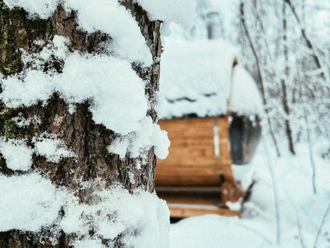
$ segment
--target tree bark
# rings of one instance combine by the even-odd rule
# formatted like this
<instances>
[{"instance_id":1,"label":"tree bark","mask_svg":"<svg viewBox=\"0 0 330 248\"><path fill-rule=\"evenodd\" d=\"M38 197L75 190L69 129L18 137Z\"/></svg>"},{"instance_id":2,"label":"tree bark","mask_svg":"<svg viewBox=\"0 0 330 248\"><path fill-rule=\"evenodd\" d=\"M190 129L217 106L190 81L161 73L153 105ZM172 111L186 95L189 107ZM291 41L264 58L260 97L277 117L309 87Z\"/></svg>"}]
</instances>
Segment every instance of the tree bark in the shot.
<instances>
[{"instance_id":1,"label":"tree bark","mask_svg":"<svg viewBox=\"0 0 330 248\"><path fill-rule=\"evenodd\" d=\"M42 157L34 155L32 169L36 169L48 175L53 184L63 186L73 190L82 202L89 203L93 190L82 190L77 179L81 178L85 181L96 179L106 182L106 187L118 182L131 192L138 187L150 192L154 192L154 174L156 163L153 148L149 150L147 160L127 156L121 160L118 156L107 151L107 147L114 138L114 132L101 125L94 122L89 107L91 103L87 101L76 105L76 112L71 115L68 111L68 106L58 94L54 93L45 106L38 104L27 108L9 109L1 102L1 108L0 129L1 135L7 138L26 138L30 143L33 137L38 137L41 133L46 132L57 135L77 155L77 159L69 158L62 159L57 166ZM25 10L18 8L8 9L1 0L0 5L0 72L6 77L24 70L21 59L22 53L21 48L31 53L40 52L40 48L32 42L39 39L46 41L51 41L55 34L67 37L71 41L70 51L80 51L84 53L103 53L100 43L112 39L108 35L98 32L89 34L79 29L74 11L67 13L62 6L58 6L52 17L46 20L36 19L28 19ZM150 100L154 99L155 92L159 87L159 60L161 52L160 21L149 21L147 14L142 8L131 0L126 0L121 3L132 13L139 25L143 35L151 44L150 48L154 62L151 67L143 70L138 65L131 65L140 77L148 81L145 90ZM44 244L40 243L37 238L43 234L14 230L0 233L0 248L13 247L17 248L44 247L70 247L69 243L74 237L63 232L55 245L45 238ZM31 124L27 127L18 127L13 120L21 112L26 119L37 115L41 118L41 122ZM60 74L64 64L60 61L53 61L53 64L44 64L44 71L55 68ZM0 174L13 175L14 171L8 168L3 157L1 155ZM156 112L151 107L147 114L156 122L157 118ZM142 163L140 171L134 165L138 162ZM134 174L134 180L130 180L129 174ZM120 236L116 247L120 247Z\"/></svg>"},{"instance_id":2,"label":"tree bark","mask_svg":"<svg viewBox=\"0 0 330 248\"><path fill-rule=\"evenodd\" d=\"M286 135L288 140L289 150L295 156L295 152L294 145L292 131L290 120L290 111L287 93L287 84L285 79L281 79L282 97L282 101L283 109L285 113L285 125ZM284 62L284 74L285 78L288 78L289 74L288 59L287 38L287 29L286 10L286 6L284 2L283 5L283 38L284 44L283 48Z\"/></svg>"}]
</instances>

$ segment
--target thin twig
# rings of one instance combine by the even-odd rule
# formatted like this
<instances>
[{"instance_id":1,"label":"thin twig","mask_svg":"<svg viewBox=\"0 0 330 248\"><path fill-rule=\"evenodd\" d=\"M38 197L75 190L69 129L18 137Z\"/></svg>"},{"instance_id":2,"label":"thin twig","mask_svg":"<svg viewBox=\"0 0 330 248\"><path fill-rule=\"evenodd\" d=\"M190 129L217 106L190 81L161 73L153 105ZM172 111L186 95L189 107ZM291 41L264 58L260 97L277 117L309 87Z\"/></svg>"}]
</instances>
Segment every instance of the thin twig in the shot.
<instances>
[{"instance_id":1,"label":"thin twig","mask_svg":"<svg viewBox=\"0 0 330 248\"><path fill-rule=\"evenodd\" d=\"M306 43L308 48L310 48L313 52L313 58L315 63L318 68L322 68L322 64L318 56L316 49L310 39L308 38L302 23L291 1L292 0L284 0L290 8L297 22L300 26L300 28L302 36ZM325 80L326 78L326 77L325 73L321 73Z\"/></svg>"},{"instance_id":2,"label":"thin twig","mask_svg":"<svg viewBox=\"0 0 330 248\"><path fill-rule=\"evenodd\" d=\"M330 210L330 201L329 199L329 203L325 212L321 223L318 229L317 235L316 236L313 247L316 248L316 245L321 232L323 226L326 218Z\"/></svg>"},{"instance_id":3,"label":"thin twig","mask_svg":"<svg viewBox=\"0 0 330 248\"><path fill-rule=\"evenodd\" d=\"M263 241L264 241L262 245L266 242L269 246L272 246L273 244L274 243L263 234L257 230L253 228L247 226L243 224L236 222L232 222L236 225L253 233L263 239Z\"/></svg>"},{"instance_id":4,"label":"thin twig","mask_svg":"<svg viewBox=\"0 0 330 248\"><path fill-rule=\"evenodd\" d=\"M273 189L274 202L275 208L276 234L276 244L278 245L280 241L281 237L280 222L280 216L279 203L278 194L276 186L275 177L274 172L272 166L269 161L270 161L270 157L268 151L268 149L263 137L262 138L262 142L264 145L266 156L267 163L271 178Z\"/></svg>"},{"instance_id":5,"label":"thin twig","mask_svg":"<svg viewBox=\"0 0 330 248\"><path fill-rule=\"evenodd\" d=\"M312 172L312 181L313 193L315 194L317 193L316 186L316 171L314 159L311 142L310 131L309 125L306 108L305 103L305 101L303 105L304 116L306 128L308 144L309 151L309 155L311 164Z\"/></svg>"},{"instance_id":6,"label":"thin twig","mask_svg":"<svg viewBox=\"0 0 330 248\"><path fill-rule=\"evenodd\" d=\"M303 240L302 231L301 233L302 226L300 222L300 220L298 214L297 208L295 204L292 200L290 196L287 196L289 195L285 193L285 194L293 208L294 208L295 213L295 217L297 226L299 239L301 248L306 248L306 247Z\"/></svg>"},{"instance_id":7,"label":"thin twig","mask_svg":"<svg viewBox=\"0 0 330 248\"><path fill-rule=\"evenodd\" d=\"M257 69L258 76L260 81L259 85L262 97L262 99L265 111L268 124L270 131L271 136L276 150L277 156L280 156L280 152L278 146L274 133L272 129L271 121L269 115L269 111L267 107L267 102L265 90L264 86L263 77L261 71L261 69L259 59L248 30L245 20L244 4L245 3L241 2L240 7L240 13L241 17L240 17L242 25L244 29L251 49L256 61Z\"/></svg>"}]
</instances>

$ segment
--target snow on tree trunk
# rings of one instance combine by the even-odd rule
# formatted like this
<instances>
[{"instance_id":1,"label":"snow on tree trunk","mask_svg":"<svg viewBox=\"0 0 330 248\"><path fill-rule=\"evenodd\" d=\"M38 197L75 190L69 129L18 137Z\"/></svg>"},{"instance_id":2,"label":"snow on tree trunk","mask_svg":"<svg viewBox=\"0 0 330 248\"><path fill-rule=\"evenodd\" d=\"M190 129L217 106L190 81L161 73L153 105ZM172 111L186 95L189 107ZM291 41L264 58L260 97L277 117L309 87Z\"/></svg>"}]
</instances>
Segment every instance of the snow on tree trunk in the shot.
<instances>
[{"instance_id":1,"label":"snow on tree trunk","mask_svg":"<svg viewBox=\"0 0 330 248\"><path fill-rule=\"evenodd\" d=\"M157 114L155 110L155 94L159 87L159 64L161 52L160 21L150 21L145 10L130 0L122 1L120 6L117 1L101 1L98 5L84 6L84 1L66 1L65 5L54 5L58 1L41 1L40 7L24 1L8 1L0 2L0 71L1 89L0 149L1 153L0 174L1 201L0 206L0 248L15 247L100 247L157 247L166 247L168 214L166 205L154 195L155 150L159 150L160 157L166 156L166 152L158 140L168 143L166 135L157 125ZM135 22L144 39L138 39L130 29ZM144 236L148 228L152 229L147 245ZM144 115L131 116L141 110ZM134 21L130 26L129 17ZM111 2L114 6L105 6Z\"/></svg>"}]
</instances>

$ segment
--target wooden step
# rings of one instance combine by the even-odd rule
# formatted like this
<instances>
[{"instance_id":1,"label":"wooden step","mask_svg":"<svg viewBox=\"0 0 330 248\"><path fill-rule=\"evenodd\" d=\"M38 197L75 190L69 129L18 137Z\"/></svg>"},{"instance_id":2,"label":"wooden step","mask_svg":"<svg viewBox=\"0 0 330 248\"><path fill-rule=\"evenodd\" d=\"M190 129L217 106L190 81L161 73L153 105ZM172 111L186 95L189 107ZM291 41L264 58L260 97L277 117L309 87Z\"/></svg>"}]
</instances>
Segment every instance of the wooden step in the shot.
<instances>
[{"instance_id":1,"label":"wooden step","mask_svg":"<svg viewBox=\"0 0 330 248\"><path fill-rule=\"evenodd\" d=\"M183 218L196 216L210 214L223 215L221 216L231 217L238 216L238 218L240 214L238 211L234 211L227 208L221 208L211 205L199 205L179 204L174 204L168 203L168 206L170 210L170 216L173 218Z\"/></svg>"},{"instance_id":2,"label":"wooden step","mask_svg":"<svg viewBox=\"0 0 330 248\"><path fill-rule=\"evenodd\" d=\"M226 216L239 216L239 211L233 211L224 206L221 206L221 196L220 187L156 187L156 191L158 196L166 201L170 210L170 216L176 218L182 218L195 216L207 214L216 214Z\"/></svg>"}]
</instances>

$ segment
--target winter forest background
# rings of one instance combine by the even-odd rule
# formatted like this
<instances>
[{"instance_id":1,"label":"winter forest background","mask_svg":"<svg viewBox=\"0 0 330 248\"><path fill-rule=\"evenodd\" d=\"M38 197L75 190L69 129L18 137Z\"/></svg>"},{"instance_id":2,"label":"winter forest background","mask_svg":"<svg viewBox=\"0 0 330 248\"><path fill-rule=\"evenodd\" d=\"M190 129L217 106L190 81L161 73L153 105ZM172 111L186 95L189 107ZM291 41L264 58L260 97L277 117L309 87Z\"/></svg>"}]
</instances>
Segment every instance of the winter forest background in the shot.
<instances>
[{"instance_id":1,"label":"winter forest background","mask_svg":"<svg viewBox=\"0 0 330 248\"><path fill-rule=\"evenodd\" d=\"M285 248L330 248L330 69L330 2L323 0L183 0L156 0L152 3L146 0L100 0L95 2L84 0L4 0L0 2L0 63L1 99L0 144L1 157L0 170L0 248L15 247L78 247L195 248L241 247L254 248L280 247ZM163 106L158 81L162 77L161 55L169 39L177 41L223 40L238 48L238 62L252 75L260 92L263 109L262 119L262 137L256 154L250 164L245 166L233 165L235 177L246 188L253 183L251 194L242 207L240 219L211 215L188 218L170 225L167 205L154 194L155 157L166 159L169 143L166 133L157 125Z\"/></svg>"},{"instance_id":2,"label":"winter forest background","mask_svg":"<svg viewBox=\"0 0 330 248\"><path fill-rule=\"evenodd\" d=\"M329 1L267 1L256 0L246 1L198 1L197 18L194 27L188 32L183 32L177 27L173 35L189 40L217 38L225 40L240 47L239 62L244 64L257 83L261 95L264 108L264 114L262 119L263 135L259 150L249 168L242 173L243 168L234 168L237 179L242 175L243 181L250 177L255 182L250 200L243 207L241 222L235 223L236 227L253 233L257 236L262 236L263 241L236 242L235 238L239 239L241 232L236 233L225 225L220 230L225 234L215 241L207 244L214 248L225 238L224 247L268 247L277 243L279 247L329 247L329 222L330 196L326 178L329 174L330 154L329 139L330 117L329 92L330 12ZM180 232L180 223L173 227L173 235L178 241ZM183 229L192 224L198 225L198 219L181 223ZM217 225L209 219L204 218L204 224ZM219 232L211 232L210 239ZM192 240L189 247L203 247L198 245L193 246ZM213 30L210 38L209 29ZM270 221L266 225L265 220ZM235 237L226 238L231 235Z\"/></svg>"},{"instance_id":3,"label":"winter forest background","mask_svg":"<svg viewBox=\"0 0 330 248\"><path fill-rule=\"evenodd\" d=\"M295 154L295 144L312 138L307 136L322 137L327 140L329 139L329 87L328 83L329 75L329 3L325 1L255 1L199 1L197 9L198 17L194 26L190 31L185 33L184 37L188 40L207 39L207 28L214 28L214 35L240 47L240 60L253 76L262 95L266 116L267 133L271 135L272 145L276 150L277 156L287 151L286 147L279 147L279 141L285 138L291 154Z\"/></svg>"}]
</instances>

